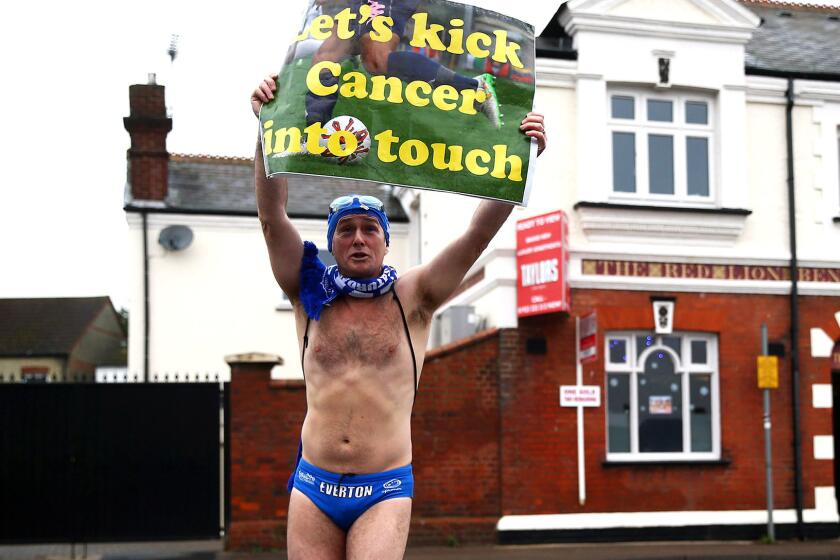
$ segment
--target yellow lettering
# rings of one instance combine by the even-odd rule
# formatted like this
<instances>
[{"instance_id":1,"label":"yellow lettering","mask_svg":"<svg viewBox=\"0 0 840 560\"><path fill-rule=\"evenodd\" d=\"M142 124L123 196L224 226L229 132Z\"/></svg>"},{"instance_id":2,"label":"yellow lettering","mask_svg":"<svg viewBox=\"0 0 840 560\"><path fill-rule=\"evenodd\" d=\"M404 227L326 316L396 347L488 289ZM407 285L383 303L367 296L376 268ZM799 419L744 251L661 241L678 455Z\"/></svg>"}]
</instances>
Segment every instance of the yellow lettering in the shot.
<instances>
[{"instance_id":1,"label":"yellow lettering","mask_svg":"<svg viewBox=\"0 0 840 560\"><path fill-rule=\"evenodd\" d=\"M273 153L282 153L287 152L296 153L300 152L301 132L298 128L293 127L291 128L282 128L277 130L274 134L274 140Z\"/></svg>"},{"instance_id":2,"label":"yellow lettering","mask_svg":"<svg viewBox=\"0 0 840 560\"><path fill-rule=\"evenodd\" d=\"M463 44L464 30L459 28L464 25L464 21L460 19L454 19L449 22L454 27L449 31L450 41L447 51L453 54L465 54L462 45Z\"/></svg>"},{"instance_id":3,"label":"yellow lettering","mask_svg":"<svg viewBox=\"0 0 840 560\"><path fill-rule=\"evenodd\" d=\"M483 150L477 149L469 151L466 157L466 167L472 174L480 176L487 174L489 172L489 168L478 164L478 159L488 164L491 160L491 157L489 153Z\"/></svg>"},{"instance_id":4,"label":"yellow lettering","mask_svg":"<svg viewBox=\"0 0 840 560\"><path fill-rule=\"evenodd\" d=\"M490 36L484 33L478 32L469 35L466 42L467 51L476 58L485 58L490 56L490 50L487 48L482 48L478 45L481 43L488 47L492 44L492 40Z\"/></svg>"},{"instance_id":5,"label":"yellow lettering","mask_svg":"<svg viewBox=\"0 0 840 560\"><path fill-rule=\"evenodd\" d=\"M306 84L310 92L318 96L330 96L338 90L338 85L326 86L320 81L320 72L325 69L337 77L341 74L341 66L337 63L329 61L324 61L317 64L313 65L307 74Z\"/></svg>"},{"instance_id":6,"label":"yellow lettering","mask_svg":"<svg viewBox=\"0 0 840 560\"><path fill-rule=\"evenodd\" d=\"M310 32L313 38L321 41L328 39L331 35L331 31L334 24L332 17L328 15L321 15L314 19L310 27Z\"/></svg>"},{"instance_id":7,"label":"yellow lettering","mask_svg":"<svg viewBox=\"0 0 840 560\"><path fill-rule=\"evenodd\" d=\"M432 86L429 83L421 81L414 81L407 84L405 94L406 99L412 106L419 107L423 107L428 106L430 102L428 96L432 94L433 90ZM421 97L418 90L422 90L426 97Z\"/></svg>"},{"instance_id":8,"label":"yellow lettering","mask_svg":"<svg viewBox=\"0 0 840 560\"><path fill-rule=\"evenodd\" d=\"M476 108L476 103L480 104L487 100L486 92L483 90L474 90L466 89L461 91L462 101L459 111L464 114L471 115L477 114Z\"/></svg>"},{"instance_id":9,"label":"yellow lettering","mask_svg":"<svg viewBox=\"0 0 840 560\"><path fill-rule=\"evenodd\" d=\"M412 16L415 22L414 27L414 31L410 45L415 47L422 48L428 47L434 50L441 51L447 50L439 35L438 34L445 28L441 25L435 24L427 27L428 19L428 14L424 13L416 13Z\"/></svg>"},{"instance_id":10,"label":"yellow lettering","mask_svg":"<svg viewBox=\"0 0 840 560\"><path fill-rule=\"evenodd\" d=\"M464 168L462 164L463 156L463 147L455 145L449 146L450 162L445 161L446 156L447 146L441 143L432 144L433 164L436 169L441 170L447 170L455 172L462 171Z\"/></svg>"},{"instance_id":11,"label":"yellow lettering","mask_svg":"<svg viewBox=\"0 0 840 560\"><path fill-rule=\"evenodd\" d=\"M394 23L393 17L377 16L372 20L372 29L370 36L373 41L385 43L390 42L393 36L393 32L392 30Z\"/></svg>"},{"instance_id":12,"label":"yellow lettering","mask_svg":"<svg viewBox=\"0 0 840 560\"><path fill-rule=\"evenodd\" d=\"M517 51L521 48L520 45L514 42L508 42L507 31L497 30L493 32L496 37L496 45L493 60L500 63L505 63L509 61L514 67L521 68L525 68L518 55Z\"/></svg>"},{"instance_id":13,"label":"yellow lettering","mask_svg":"<svg viewBox=\"0 0 840 560\"><path fill-rule=\"evenodd\" d=\"M389 91L388 102L398 104L403 102L402 93L402 81L396 77L374 76L371 78L372 84L372 91L369 99L376 101L385 101L385 89L388 85Z\"/></svg>"},{"instance_id":14,"label":"yellow lettering","mask_svg":"<svg viewBox=\"0 0 840 560\"><path fill-rule=\"evenodd\" d=\"M271 128L274 124L273 120L269 120L264 123L263 127L265 131L263 138L263 145L266 157L272 153L272 140L273 132Z\"/></svg>"},{"instance_id":15,"label":"yellow lettering","mask_svg":"<svg viewBox=\"0 0 840 560\"><path fill-rule=\"evenodd\" d=\"M356 71L345 74L343 78L345 82L340 89L340 95L347 98L365 99L368 94L366 89L367 81L365 75Z\"/></svg>"},{"instance_id":16,"label":"yellow lettering","mask_svg":"<svg viewBox=\"0 0 840 560\"><path fill-rule=\"evenodd\" d=\"M425 143L419 140L412 139L407 141L401 145L399 152L400 160L407 165L412 166L418 166L423 164L428 160L429 154L429 150Z\"/></svg>"},{"instance_id":17,"label":"yellow lettering","mask_svg":"<svg viewBox=\"0 0 840 560\"><path fill-rule=\"evenodd\" d=\"M331 154L337 157L344 157L354 153L358 147L358 141L356 137L352 132L345 130L340 130L332 133L329 138L327 144L327 148Z\"/></svg>"},{"instance_id":18,"label":"yellow lettering","mask_svg":"<svg viewBox=\"0 0 840 560\"><path fill-rule=\"evenodd\" d=\"M455 109L458 104L453 102L458 99L459 95L458 91L453 86L447 85L443 85L436 88L435 89L432 96L432 101L437 108L443 111L450 111Z\"/></svg>"},{"instance_id":19,"label":"yellow lettering","mask_svg":"<svg viewBox=\"0 0 840 560\"><path fill-rule=\"evenodd\" d=\"M382 132L374 137L374 138L378 143L377 155L379 160L386 163L391 163L397 160L397 156L392 153L391 146L395 143L399 142L399 137L394 136L393 131L389 129Z\"/></svg>"},{"instance_id":20,"label":"yellow lettering","mask_svg":"<svg viewBox=\"0 0 840 560\"><path fill-rule=\"evenodd\" d=\"M327 149L320 145L320 136L327 133L327 131L319 121L307 127L304 131L307 135L306 148L307 146L307 153L319 155L323 153Z\"/></svg>"},{"instance_id":21,"label":"yellow lettering","mask_svg":"<svg viewBox=\"0 0 840 560\"><path fill-rule=\"evenodd\" d=\"M337 28L337 35L339 39L346 40L354 37L354 33L350 28L350 22L356 18L356 14L353 13L350 8L346 8L334 17L338 23Z\"/></svg>"},{"instance_id":22,"label":"yellow lettering","mask_svg":"<svg viewBox=\"0 0 840 560\"><path fill-rule=\"evenodd\" d=\"M523 161L519 156L513 155L508 157L507 152L508 146L503 144L494 146L495 158L494 168L490 176L500 179L510 179L511 181L522 182L522 169ZM508 163L511 166L510 176L505 174Z\"/></svg>"}]
</instances>

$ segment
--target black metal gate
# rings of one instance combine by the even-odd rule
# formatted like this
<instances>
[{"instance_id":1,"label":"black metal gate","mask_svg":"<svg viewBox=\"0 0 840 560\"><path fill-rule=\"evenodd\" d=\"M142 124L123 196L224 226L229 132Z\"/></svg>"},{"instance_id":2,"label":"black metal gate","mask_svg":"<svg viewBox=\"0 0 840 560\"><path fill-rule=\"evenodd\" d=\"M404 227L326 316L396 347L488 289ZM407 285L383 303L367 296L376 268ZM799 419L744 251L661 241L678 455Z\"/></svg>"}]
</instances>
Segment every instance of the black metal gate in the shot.
<instances>
[{"instance_id":1,"label":"black metal gate","mask_svg":"<svg viewBox=\"0 0 840 560\"><path fill-rule=\"evenodd\" d=\"M0 541L10 543L83 542L220 538L220 475L222 471L220 443L220 407L226 401L218 383L120 383L116 384L0 384Z\"/></svg>"}]
</instances>

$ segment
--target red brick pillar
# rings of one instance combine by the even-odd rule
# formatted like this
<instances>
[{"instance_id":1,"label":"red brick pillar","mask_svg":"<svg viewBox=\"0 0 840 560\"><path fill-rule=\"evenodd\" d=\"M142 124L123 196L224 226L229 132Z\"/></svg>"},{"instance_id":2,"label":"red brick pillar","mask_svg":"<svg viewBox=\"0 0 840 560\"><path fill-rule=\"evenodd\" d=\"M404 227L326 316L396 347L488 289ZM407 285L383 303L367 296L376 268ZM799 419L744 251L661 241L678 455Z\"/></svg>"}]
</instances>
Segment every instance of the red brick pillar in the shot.
<instances>
[{"instance_id":1,"label":"red brick pillar","mask_svg":"<svg viewBox=\"0 0 840 560\"><path fill-rule=\"evenodd\" d=\"M230 482L230 508L229 531L226 537L226 550L250 551L257 547L264 550L284 549L288 503L287 481L293 467L297 452L301 426L306 412L305 387L303 380L270 380L270 374L272 367L284 363L281 357L271 354L249 353L225 357L231 368L229 424Z\"/></svg>"}]
</instances>

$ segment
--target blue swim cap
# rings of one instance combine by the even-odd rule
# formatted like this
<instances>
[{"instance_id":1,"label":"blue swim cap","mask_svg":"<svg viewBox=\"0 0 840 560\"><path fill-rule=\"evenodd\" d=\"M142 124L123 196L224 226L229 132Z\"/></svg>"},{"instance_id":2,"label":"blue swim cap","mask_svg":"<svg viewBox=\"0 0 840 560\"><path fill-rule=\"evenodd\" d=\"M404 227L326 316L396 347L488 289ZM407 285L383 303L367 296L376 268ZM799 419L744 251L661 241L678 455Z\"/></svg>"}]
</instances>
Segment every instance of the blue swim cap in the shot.
<instances>
[{"instance_id":1,"label":"blue swim cap","mask_svg":"<svg viewBox=\"0 0 840 560\"><path fill-rule=\"evenodd\" d=\"M357 214L369 215L375 217L378 221L383 230L386 243L386 246L390 246L389 221L385 213L384 204L376 197L365 195L352 194L337 198L330 205L330 212L328 218L328 222L327 243L329 252L332 253L332 244L333 238L338 222L345 216Z\"/></svg>"}]
</instances>

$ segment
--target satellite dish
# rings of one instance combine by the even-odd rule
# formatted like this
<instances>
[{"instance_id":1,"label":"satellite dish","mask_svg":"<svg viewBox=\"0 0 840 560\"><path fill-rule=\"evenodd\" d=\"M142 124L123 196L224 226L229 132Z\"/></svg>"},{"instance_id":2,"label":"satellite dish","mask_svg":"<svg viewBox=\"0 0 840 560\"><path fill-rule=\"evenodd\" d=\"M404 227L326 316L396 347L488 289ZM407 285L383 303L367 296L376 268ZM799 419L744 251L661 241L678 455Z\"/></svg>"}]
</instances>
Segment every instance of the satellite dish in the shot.
<instances>
[{"instance_id":1,"label":"satellite dish","mask_svg":"<svg viewBox=\"0 0 840 560\"><path fill-rule=\"evenodd\" d=\"M161 246L170 251L179 251L188 247L191 243L193 239L193 232L189 227L181 225L168 226L160 232L158 241Z\"/></svg>"}]
</instances>

